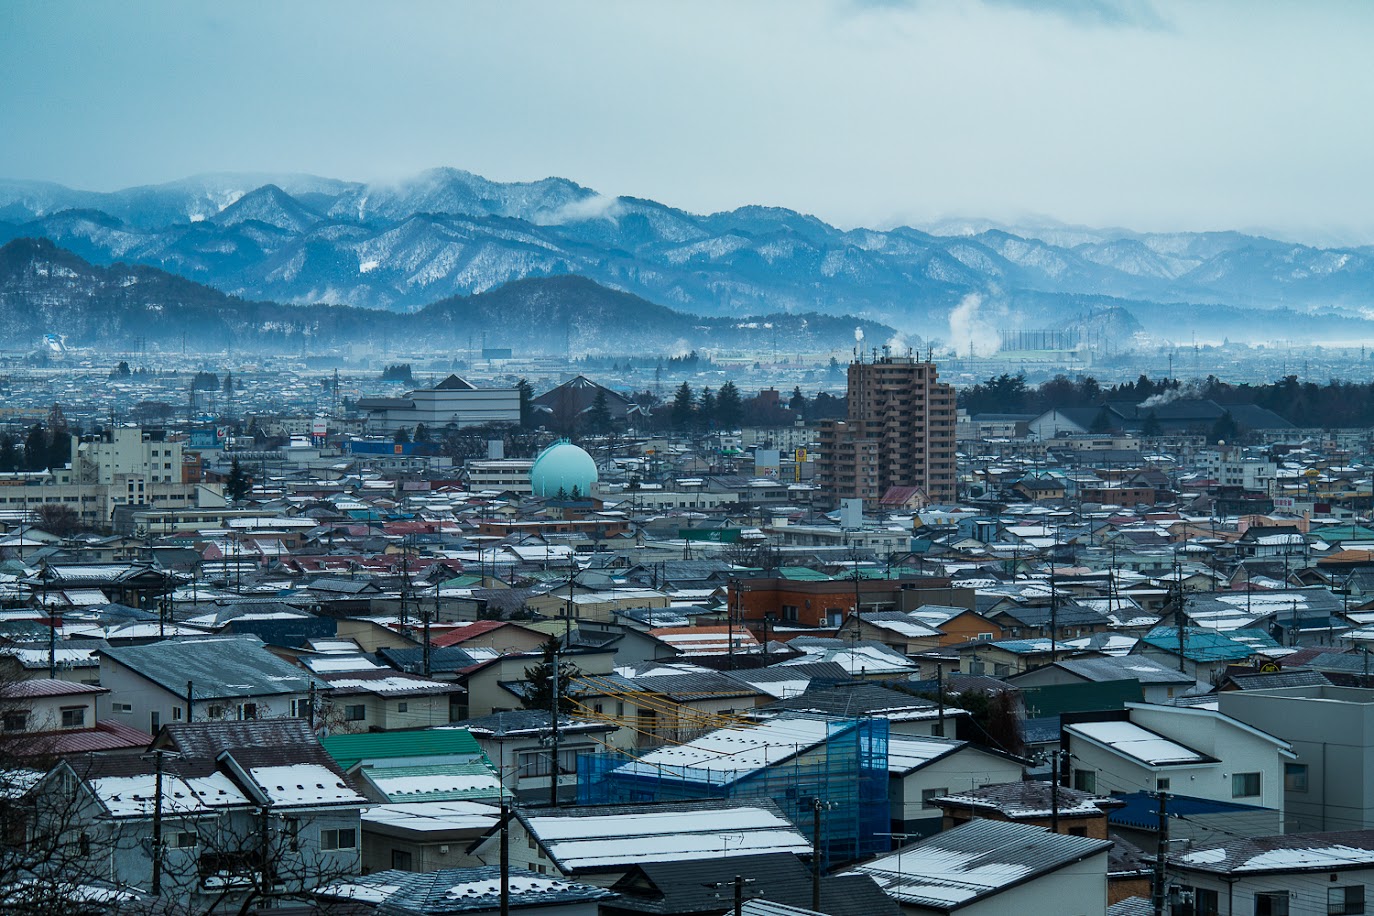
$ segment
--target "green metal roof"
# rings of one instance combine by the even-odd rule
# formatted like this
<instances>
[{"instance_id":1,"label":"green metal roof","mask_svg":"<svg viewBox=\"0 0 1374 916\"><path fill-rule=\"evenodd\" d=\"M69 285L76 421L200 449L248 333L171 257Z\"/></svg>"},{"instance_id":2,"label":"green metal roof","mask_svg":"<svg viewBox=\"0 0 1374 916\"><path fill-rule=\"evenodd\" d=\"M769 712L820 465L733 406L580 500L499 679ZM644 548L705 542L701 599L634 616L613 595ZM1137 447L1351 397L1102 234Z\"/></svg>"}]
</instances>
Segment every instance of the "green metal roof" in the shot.
<instances>
[{"instance_id":1,"label":"green metal roof","mask_svg":"<svg viewBox=\"0 0 1374 916\"><path fill-rule=\"evenodd\" d=\"M334 735L322 738L320 743L344 770L349 770L362 761L411 757L454 756L469 759L482 756L483 752L475 740L465 728L444 728Z\"/></svg>"},{"instance_id":2,"label":"green metal roof","mask_svg":"<svg viewBox=\"0 0 1374 916\"><path fill-rule=\"evenodd\" d=\"M822 572L806 567L783 567L778 570L780 578L797 581L829 581L831 577Z\"/></svg>"},{"instance_id":3,"label":"green metal roof","mask_svg":"<svg viewBox=\"0 0 1374 916\"><path fill-rule=\"evenodd\" d=\"M494 768L485 759L481 762L432 764L420 766L382 767L366 767L363 771L392 803L424 801L496 801L502 796L502 789L499 777Z\"/></svg>"}]
</instances>

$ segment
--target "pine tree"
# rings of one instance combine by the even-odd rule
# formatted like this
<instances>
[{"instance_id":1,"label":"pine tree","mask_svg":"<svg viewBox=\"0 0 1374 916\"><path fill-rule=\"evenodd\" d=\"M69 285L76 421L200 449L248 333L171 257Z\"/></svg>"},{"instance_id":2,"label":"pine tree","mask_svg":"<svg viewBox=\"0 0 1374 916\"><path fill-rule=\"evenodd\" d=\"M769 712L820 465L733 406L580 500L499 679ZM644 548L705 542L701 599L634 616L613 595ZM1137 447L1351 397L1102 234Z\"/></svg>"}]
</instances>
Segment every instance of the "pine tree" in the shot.
<instances>
[{"instance_id":1,"label":"pine tree","mask_svg":"<svg viewBox=\"0 0 1374 916\"><path fill-rule=\"evenodd\" d=\"M411 438L409 432L406 427L402 426L397 428L393 438L395 443L402 444L411 442Z\"/></svg>"},{"instance_id":2,"label":"pine tree","mask_svg":"<svg viewBox=\"0 0 1374 916\"><path fill-rule=\"evenodd\" d=\"M535 427L534 409L532 405L533 395L533 388L530 382L524 378L520 378L517 382L517 387L519 398L520 424L523 428L530 429Z\"/></svg>"},{"instance_id":3,"label":"pine tree","mask_svg":"<svg viewBox=\"0 0 1374 916\"><path fill-rule=\"evenodd\" d=\"M246 497L251 488L251 482L249 478L244 472L237 458L232 461L230 472L225 485L225 492L233 502L238 503Z\"/></svg>"},{"instance_id":4,"label":"pine tree","mask_svg":"<svg viewBox=\"0 0 1374 916\"><path fill-rule=\"evenodd\" d=\"M715 426L717 418L717 408L716 397L708 386L702 390L697 411L700 425L709 429Z\"/></svg>"},{"instance_id":5,"label":"pine tree","mask_svg":"<svg viewBox=\"0 0 1374 916\"><path fill-rule=\"evenodd\" d=\"M431 437L427 428L424 423L419 423L415 428L413 436L413 441L418 443L421 442L429 442Z\"/></svg>"},{"instance_id":6,"label":"pine tree","mask_svg":"<svg viewBox=\"0 0 1374 916\"><path fill-rule=\"evenodd\" d=\"M789 401L789 407L798 418L804 418L806 411L807 401L799 386L796 386L792 395Z\"/></svg>"},{"instance_id":7,"label":"pine tree","mask_svg":"<svg viewBox=\"0 0 1374 916\"><path fill-rule=\"evenodd\" d=\"M612 426L612 418L605 390L598 388L593 402L585 416L586 431L595 434L601 434L610 433Z\"/></svg>"},{"instance_id":8,"label":"pine tree","mask_svg":"<svg viewBox=\"0 0 1374 916\"><path fill-rule=\"evenodd\" d=\"M48 441L45 429L41 423L35 425L31 428L25 441L24 452L24 468L29 471L40 471L45 469L47 465L48 449Z\"/></svg>"},{"instance_id":9,"label":"pine tree","mask_svg":"<svg viewBox=\"0 0 1374 916\"><path fill-rule=\"evenodd\" d=\"M684 430L691 426L694 418L695 406L695 397L688 383L684 381L676 391L671 410L671 421L674 428L680 430Z\"/></svg>"},{"instance_id":10,"label":"pine tree","mask_svg":"<svg viewBox=\"0 0 1374 916\"><path fill-rule=\"evenodd\" d=\"M524 678L528 686L520 701L526 709L539 710L551 710L554 701L553 684L554 656L562 649L557 637L551 637L542 645L540 662L525 669ZM578 666L560 658L558 666L558 708L561 713L571 713L576 705L571 696L573 682L583 675Z\"/></svg>"},{"instance_id":11,"label":"pine tree","mask_svg":"<svg viewBox=\"0 0 1374 916\"><path fill-rule=\"evenodd\" d=\"M743 415L742 401L738 390L732 381L727 381L721 387L717 395L716 406L716 418L720 427L727 430L735 430L739 425Z\"/></svg>"}]
</instances>

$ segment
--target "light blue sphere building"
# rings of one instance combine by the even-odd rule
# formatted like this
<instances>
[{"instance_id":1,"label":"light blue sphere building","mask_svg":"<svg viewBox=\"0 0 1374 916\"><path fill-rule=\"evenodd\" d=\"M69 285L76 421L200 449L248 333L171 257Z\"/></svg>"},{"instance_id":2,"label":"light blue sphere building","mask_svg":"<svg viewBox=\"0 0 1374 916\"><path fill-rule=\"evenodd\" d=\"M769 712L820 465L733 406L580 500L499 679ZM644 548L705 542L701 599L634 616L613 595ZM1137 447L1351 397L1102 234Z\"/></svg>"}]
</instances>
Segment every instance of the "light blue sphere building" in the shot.
<instances>
[{"instance_id":1,"label":"light blue sphere building","mask_svg":"<svg viewBox=\"0 0 1374 916\"><path fill-rule=\"evenodd\" d=\"M536 458L529 472L533 495L546 498L557 497L560 491L570 498L576 488L578 496L590 496L592 485L599 479L595 462L586 451L566 440L560 440L547 448Z\"/></svg>"}]
</instances>

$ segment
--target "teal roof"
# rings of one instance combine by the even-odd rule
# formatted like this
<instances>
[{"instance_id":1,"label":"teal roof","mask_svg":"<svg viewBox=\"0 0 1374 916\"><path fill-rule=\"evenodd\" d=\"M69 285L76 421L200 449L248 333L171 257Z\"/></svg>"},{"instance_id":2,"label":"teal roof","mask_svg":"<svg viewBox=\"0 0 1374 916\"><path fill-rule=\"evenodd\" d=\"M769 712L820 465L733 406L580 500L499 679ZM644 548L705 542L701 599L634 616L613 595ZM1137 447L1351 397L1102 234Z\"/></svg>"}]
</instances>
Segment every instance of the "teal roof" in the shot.
<instances>
[{"instance_id":1,"label":"teal roof","mask_svg":"<svg viewBox=\"0 0 1374 916\"><path fill-rule=\"evenodd\" d=\"M1184 630L1183 656L1189 660L1202 662L1219 661L1240 661L1266 649L1280 648L1278 643L1262 630L1240 629L1224 633L1218 631L1189 627ZM1178 629L1174 627L1157 627L1143 637L1143 641L1153 647L1177 653L1179 641Z\"/></svg>"},{"instance_id":2,"label":"teal roof","mask_svg":"<svg viewBox=\"0 0 1374 916\"><path fill-rule=\"evenodd\" d=\"M819 571L806 567L783 567L778 570L780 578L797 581L829 581L831 577Z\"/></svg>"},{"instance_id":3,"label":"teal roof","mask_svg":"<svg viewBox=\"0 0 1374 916\"><path fill-rule=\"evenodd\" d=\"M452 756L470 759L483 756L482 750L467 730L458 728L414 730L334 735L320 739L322 746L346 772L362 761L416 757Z\"/></svg>"},{"instance_id":4,"label":"teal roof","mask_svg":"<svg viewBox=\"0 0 1374 916\"><path fill-rule=\"evenodd\" d=\"M462 763L442 763L419 766L381 767L366 767L361 771L386 797L390 803L456 801L496 801L502 796L501 782L495 770L484 758L482 762Z\"/></svg>"}]
</instances>

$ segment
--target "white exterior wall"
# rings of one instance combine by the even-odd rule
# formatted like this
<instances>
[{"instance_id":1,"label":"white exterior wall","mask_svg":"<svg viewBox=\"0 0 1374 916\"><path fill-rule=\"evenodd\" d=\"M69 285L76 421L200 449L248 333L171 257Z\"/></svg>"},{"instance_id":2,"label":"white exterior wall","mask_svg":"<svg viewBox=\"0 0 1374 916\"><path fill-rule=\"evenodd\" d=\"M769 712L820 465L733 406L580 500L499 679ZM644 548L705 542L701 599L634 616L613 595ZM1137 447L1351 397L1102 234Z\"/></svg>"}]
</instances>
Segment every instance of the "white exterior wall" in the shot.
<instances>
[{"instance_id":1,"label":"white exterior wall","mask_svg":"<svg viewBox=\"0 0 1374 916\"><path fill-rule=\"evenodd\" d=\"M1328 916L1327 888L1353 885L1366 885L1366 898L1371 894L1369 885L1374 884L1374 869L1354 869L1337 872L1315 872L1239 877L1231 884L1221 876L1204 872L1194 872L1170 867L1170 883L1185 887L1210 889L1217 892L1219 916L1249 916L1255 912L1255 894L1289 893L1289 916Z\"/></svg>"},{"instance_id":2,"label":"white exterior wall","mask_svg":"<svg viewBox=\"0 0 1374 916\"><path fill-rule=\"evenodd\" d=\"M384 697L373 694L331 696L326 701L328 711L323 715L330 725L331 733L362 733L372 729L393 730L420 728L450 724L450 694L417 695L398 697ZM343 708L358 705L365 706L364 718L360 720L345 720Z\"/></svg>"},{"instance_id":3,"label":"white exterior wall","mask_svg":"<svg viewBox=\"0 0 1374 916\"><path fill-rule=\"evenodd\" d=\"M892 805L892 819L907 822L918 820L943 818L943 811L937 806L923 806L922 801L923 792L930 789L946 789L951 793L963 792L989 785L1021 781L1023 774L1022 766L1016 763L969 747L894 781L890 798Z\"/></svg>"}]
</instances>

